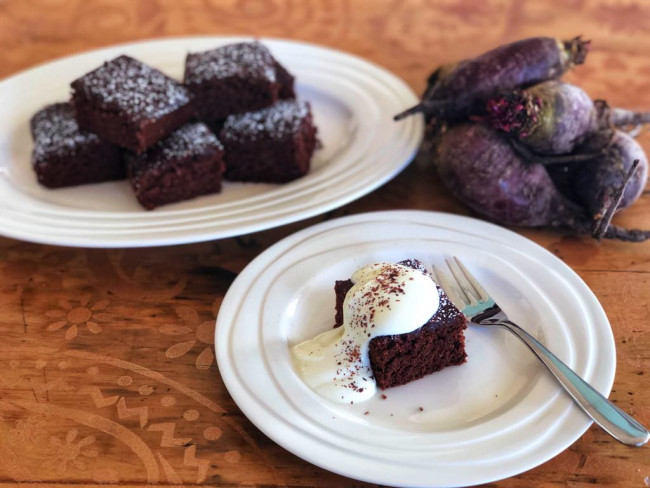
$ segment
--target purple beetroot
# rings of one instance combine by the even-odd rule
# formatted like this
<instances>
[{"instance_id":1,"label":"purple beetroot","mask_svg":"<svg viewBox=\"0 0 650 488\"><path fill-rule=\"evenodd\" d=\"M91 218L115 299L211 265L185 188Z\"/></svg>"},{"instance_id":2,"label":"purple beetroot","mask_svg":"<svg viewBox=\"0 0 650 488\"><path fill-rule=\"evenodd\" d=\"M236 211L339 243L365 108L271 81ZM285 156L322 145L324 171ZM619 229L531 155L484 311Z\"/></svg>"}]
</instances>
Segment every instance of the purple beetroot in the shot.
<instances>
[{"instance_id":1,"label":"purple beetroot","mask_svg":"<svg viewBox=\"0 0 650 488\"><path fill-rule=\"evenodd\" d=\"M491 126L509 134L518 140L530 150L537 153L554 155L571 153L591 136L600 130L598 111L590 97L583 90L576 86L553 80L535 85L525 90L517 90L501 94L489 100L486 105L487 119Z\"/></svg>"},{"instance_id":2,"label":"purple beetroot","mask_svg":"<svg viewBox=\"0 0 650 488\"><path fill-rule=\"evenodd\" d=\"M564 226L575 227L575 222L586 220L584 212L580 207L567 199L558 192L543 165L526 163L512 148L506 137L479 123L464 123L450 128L441 134L435 157L437 171L446 187L469 207L497 222L509 225L533 227L546 226L559 227Z\"/></svg>"},{"instance_id":3,"label":"purple beetroot","mask_svg":"<svg viewBox=\"0 0 650 488\"><path fill-rule=\"evenodd\" d=\"M636 201L642 194L648 180L648 161L642 147L632 137L621 131L616 131L614 135L610 146L598 157L591 161L571 165L570 175L572 192L591 215L600 216L606 208L610 207L617 189L623 185L634 161L638 161L638 166L624 186L621 199L616 207L616 211L627 207Z\"/></svg>"},{"instance_id":4,"label":"purple beetroot","mask_svg":"<svg viewBox=\"0 0 650 488\"><path fill-rule=\"evenodd\" d=\"M630 230L611 225L611 218L617 210L629 205L639 197L647 181L648 161L640 146L627 134L616 129L650 122L650 114L610 108L605 101L593 101L581 88L557 81L572 66L583 63L589 46L578 37L565 42L543 36L504 45L475 58L441 66L431 75L421 103L394 117L397 120L422 111L428 124L424 147L434 148L437 171L445 185L462 201L479 213L497 222L510 225L565 228L581 234L631 241L650 239L650 231Z\"/></svg>"},{"instance_id":5,"label":"purple beetroot","mask_svg":"<svg viewBox=\"0 0 650 488\"><path fill-rule=\"evenodd\" d=\"M500 46L477 57L441 67L428 78L429 85L423 96L421 103L395 116L395 121L416 113L423 112L428 118L439 117L447 119L460 119L474 113L483 106L488 99L504 91L529 86L546 80L559 78L562 74L575 65L584 63L589 42L577 37L568 41L563 41L548 37L535 37Z\"/></svg>"},{"instance_id":6,"label":"purple beetroot","mask_svg":"<svg viewBox=\"0 0 650 488\"><path fill-rule=\"evenodd\" d=\"M523 90L506 91L487 101L484 118L495 128L507 133L516 140L524 145L526 149L540 155L565 155L575 151L595 153L601 151L611 143L615 126L638 124L650 119L650 113L640 113L618 109L610 109L604 101L593 102L587 93L577 86L553 80L544 82Z\"/></svg>"},{"instance_id":7,"label":"purple beetroot","mask_svg":"<svg viewBox=\"0 0 650 488\"><path fill-rule=\"evenodd\" d=\"M463 202L477 212L499 223L518 226L567 228L581 234L599 231L598 237L612 238L630 241L641 241L650 238L650 232L624 229L609 224L612 212L606 211L595 220L584 207L572 201L559 192L544 166L540 164L527 162L515 151L505 136L480 123L462 123L440 132L435 159L437 171L446 187ZM603 217L608 220L603 224Z\"/></svg>"}]
</instances>

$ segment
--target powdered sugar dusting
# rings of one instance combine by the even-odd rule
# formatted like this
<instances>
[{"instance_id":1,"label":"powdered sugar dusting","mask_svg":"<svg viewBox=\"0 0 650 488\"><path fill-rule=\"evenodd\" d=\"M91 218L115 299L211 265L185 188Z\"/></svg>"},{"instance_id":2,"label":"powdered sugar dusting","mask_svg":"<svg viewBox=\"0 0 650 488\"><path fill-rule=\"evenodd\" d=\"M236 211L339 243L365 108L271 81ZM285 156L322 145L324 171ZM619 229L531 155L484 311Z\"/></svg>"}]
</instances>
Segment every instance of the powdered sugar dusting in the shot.
<instances>
[{"instance_id":1,"label":"powdered sugar dusting","mask_svg":"<svg viewBox=\"0 0 650 488\"><path fill-rule=\"evenodd\" d=\"M217 150L223 151L223 146L217 138L208 128L204 123L191 123L183 126L164 139L160 141L136 159L136 164L132 165L132 170L135 175L147 169L190 157L200 155Z\"/></svg>"},{"instance_id":2,"label":"powdered sugar dusting","mask_svg":"<svg viewBox=\"0 0 650 488\"><path fill-rule=\"evenodd\" d=\"M99 138L95 134L80 130L74 116L74 109L70 103L58 103L47 106L35 114L31 121L31 128L35 143L33 154L33 160L38 161L47 156L63 156L71 154L81 145L93 144L99 142Z\"/></svg>"},{"instance_id":3,"label":"powdered sugar dusting","mask_svg":"<svg viewBox=\"0 0 650 488\"><path fill-rule=\"evenodd\" d=\"M185 125L162 141L159 142L160 148L160 157L163 159L176 159L195 154L199 154L209 150L218 149L223 151L223 146L214 134L208 128L204 123L194 123Z\"/></svg>"},{"instance_id":4,"label":"powdered sugar dusting","mask_svg":"<svg viewBox=\"0 0 650 488\"><path fill-rule=\"evenodd\" d=\"M165 75L161 72L128 56L120 56L78 79L72 83L73 91L81 92L94 104L105 110L117 111L127 113L132 119L159 118L190 102L190 95L186 88Z\"/></svg>"},{"instance_id":5,"label":"powdered sugar dusting","mask_svg":"<svg viewBox=\"0 0 650 488\"><path fill-rule=\"evenodd\" d=\"M276 82L276 76L275 61L267 48L258 42L229 44L203 53L192 53L187 56L185 74L185 84L199 84L207 81L235 76L266 80L270 82Z\"/></svg>"},{"instance_id":6,"label":"powdered sugar dusting","mask_svg":"<svg viewBox=\"0 0 650 488\"><path fill-rule=\"evenodd\" d=\"M298 132L305 118L312 116L309 103L290 100L276 102L273 106L258 111L234 115L228 117L221 132L222 140L245 142L255 141L259 138L268 138L280 140L293 135Z\"/></svg>"},{"instance_id":7,"label":"powdered sugar dusting","mask_svg":"<svg viewBox=\"0 0 650 488\"><path fill-rule=\"evenodd\" d=\"M439 297L440 306L436 316L432 317L428 323L432 325L436 326L440 324L442 320L447 321L453 320L457 317L462 315L462 312L458 309L453 304L440 286L437 285L437 289Z\"/></svg>"}]
</instances>

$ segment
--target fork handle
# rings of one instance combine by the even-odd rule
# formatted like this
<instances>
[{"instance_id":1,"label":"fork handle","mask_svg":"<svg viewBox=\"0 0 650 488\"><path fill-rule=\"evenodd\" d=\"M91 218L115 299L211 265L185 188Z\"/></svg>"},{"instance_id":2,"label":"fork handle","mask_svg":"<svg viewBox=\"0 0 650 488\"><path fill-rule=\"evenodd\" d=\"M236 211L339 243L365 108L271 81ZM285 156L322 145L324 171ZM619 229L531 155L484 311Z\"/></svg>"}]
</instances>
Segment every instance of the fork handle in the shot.
<instances>
[{"instance_id":1,"label":"fork handle","mask_svg":"<svg viewBox=\"0 0 650 488\"><path fill-rule=\"evenodd\" d=\"M633 446L640 446L648 442L650 438L650 432L634 419L611 402L592 387L532 336L516 324L508 320L488 319L480 322L484 324L497 325L506 329L522 340L550 371L583 411L601 427L616 439L625 444Z\"/></svg>"}]
</instances>

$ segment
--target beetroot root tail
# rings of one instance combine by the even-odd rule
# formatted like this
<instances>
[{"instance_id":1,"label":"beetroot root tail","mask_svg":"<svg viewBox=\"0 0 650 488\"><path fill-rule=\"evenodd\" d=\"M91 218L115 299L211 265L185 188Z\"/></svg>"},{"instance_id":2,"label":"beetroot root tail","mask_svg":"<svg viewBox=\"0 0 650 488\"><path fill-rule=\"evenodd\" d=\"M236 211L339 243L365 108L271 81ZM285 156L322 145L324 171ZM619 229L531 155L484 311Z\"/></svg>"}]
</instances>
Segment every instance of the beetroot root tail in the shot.
<instances>
[{"instance_id":1,"label":"beetroot root tail","mask_svg":"<svg viewBox=\"0 0 650 488\"><path fill-rule=\"evenodd\" d=\"M604 233L603 237L609 239L614 239L629 242L643 242L650 239L650 230L628 229L613 225L609 225Z\"/></svg>"},{"instance_id":2,"label":"beetroot root tail","mask_svg":"<svg viewBox=\"0 0 650 488\"><path fill-rule=\"evenodd\" d=\"M622 183L614 192L611 197L605 204L600 217L595 223L592 236L599 240L604 237L637 242L650 238L650 231L632 230L625 229L610 225L614 214L623 196L625 188L633 176L640 162L637 158L633 163L627 173ZM615 229L610 232L610 228ZM645 238L640 237L645 234Z\"/></svg>"},{"instance_id":3,"label":"beetroot root tail","mask_svg":"<svg viewBox=\"0 0 650 488\"><path fill-rule=\"evenodd\" d=\"M438 116L443 114L449 105L448 100L423 100L422 102L392 117L395 122L417 113L423 113L426 115L431 115Z\"/></svg>"},{"instance_id":4,"label":"beetroot root tail","mask_svg":"<svg viewBox=\"0 0 650 488\"><path fill-rule=\"evenodd\" d=\"M580 163L590 161L602 154L600 153L580 153L560 155L541 155L533 152L517 141L512 138L509 142L517 154L529 163L537 163L546 166L565 164Z\"/></svg>"}]
</instances>

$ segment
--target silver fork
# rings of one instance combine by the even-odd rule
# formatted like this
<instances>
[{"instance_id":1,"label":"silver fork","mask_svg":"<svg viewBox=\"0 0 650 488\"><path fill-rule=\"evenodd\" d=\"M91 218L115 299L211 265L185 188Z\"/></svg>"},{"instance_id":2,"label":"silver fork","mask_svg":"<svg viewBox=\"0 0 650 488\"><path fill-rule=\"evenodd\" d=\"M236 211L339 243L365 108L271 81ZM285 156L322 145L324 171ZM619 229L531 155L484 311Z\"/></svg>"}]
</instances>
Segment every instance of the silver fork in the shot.
<instances>
[{"instance_id":1,"label":"silver fork","mask_svg":"<svg viewBox=\"0 0 650 488\"><path fill-rule=\"evenodd\" d=\"M541 361L555 377L582 410L615 439L627 445L640 446L648 442L650 438L650 432L637 421L612 403L592 387L532 336L516 324L509 320L507 316L466 268L458 258L454 257L453 260L445 260L450 270L452 278L435 266L433 268L436 281L444 290L451 300L463 313L472 324L482 326L496 326L504 328L519 338Z\"/></svg>"}]
</instances>

